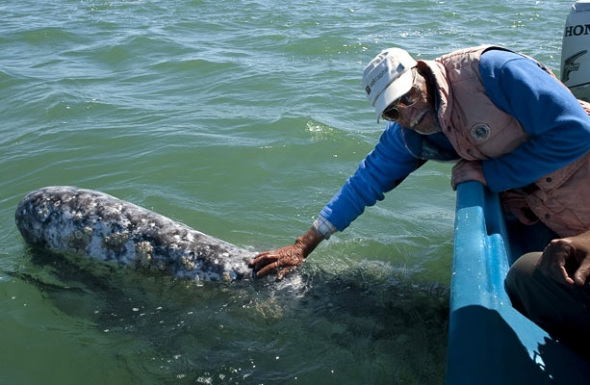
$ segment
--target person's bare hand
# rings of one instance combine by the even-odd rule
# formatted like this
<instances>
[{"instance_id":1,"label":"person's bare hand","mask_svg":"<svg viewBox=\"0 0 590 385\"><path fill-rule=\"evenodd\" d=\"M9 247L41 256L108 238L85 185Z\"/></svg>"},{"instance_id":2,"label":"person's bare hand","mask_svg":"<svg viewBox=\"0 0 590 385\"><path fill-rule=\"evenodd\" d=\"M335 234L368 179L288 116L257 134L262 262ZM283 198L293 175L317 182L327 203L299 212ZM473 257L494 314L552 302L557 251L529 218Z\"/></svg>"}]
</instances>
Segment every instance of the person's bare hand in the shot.
<instances>
[{"instance_id":1,"label":"person's bare hand","mask_svg":"<svg viewBox=\"0 0 590 385\"><path fill-rule=\"evenodd\" d=\"M249 264L253 269L257 277L261 277L273 272L273 271L277 271L277 279L281 280L284 276L292 271L304 261L303 249L296 244L270 251L259 253L255 258L251 260Z\"/></svg>"},{"instance_id":2,"label":"person's bare hand","mask_svg":"<svg viewBox=\"0 0 590 385\"><path fill-rule=\"evenodd\" d=\"M312 227L304 234L296 239L296 242L292 245L273 250L260 253L249 262L249 266L254 270L256 277L261 277L276 271L277 273L277 279L281 279L287 274L291 272L304 261L307 256L312 252L324 238Z\"/></svg>"},{"instance_id":3,"label":"person's bare hand","mask_svg":"<svg viewBox=\"0 0 590 385\"><path fill-rule=\"evenodd\" d=\"M558 282L573 285L584 285L590 273L590 231L577 236L552 240L544 250L537 267L546 275Z\"/></svg>"},{"instance_id":4,"label":"person's bare hand","mask_svg":"<svg viewBox=\"0 0 590 385\"><path fill-rule=\"evenodd\" d=\"M483 185L487 185L483 172L481 161L472 161L460 160L452 169L452 173L451 184L454 191L460 183L473 180L480 181Z\"/></svg>"}]
</instances>

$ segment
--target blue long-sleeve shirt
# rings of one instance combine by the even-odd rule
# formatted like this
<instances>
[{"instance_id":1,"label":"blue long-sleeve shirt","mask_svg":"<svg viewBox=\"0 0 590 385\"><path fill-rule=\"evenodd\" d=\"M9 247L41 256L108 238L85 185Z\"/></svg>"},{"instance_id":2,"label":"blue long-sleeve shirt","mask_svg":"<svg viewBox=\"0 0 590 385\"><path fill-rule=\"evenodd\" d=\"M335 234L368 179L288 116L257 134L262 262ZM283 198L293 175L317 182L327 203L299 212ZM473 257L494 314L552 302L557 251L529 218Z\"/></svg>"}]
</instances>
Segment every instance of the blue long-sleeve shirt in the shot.
<instances>
[{"instance_id":1,"label":"blue long-sleeve shirt","mask_svg":"<svg viewBox=\"0 0 590 385\"><path fill-rule=\"evenodd\" d=\"M530 139L513 151L497 158L482 161L484 176L490 189L500 191L525 186L579 158L590 150L590 119L573 95L564 87L555 81L532 60L517 54L501 50L489 50L480 57L480 72L484 87L491 101L499 108L519 120ZM423 162L410 153L404 144L401 125L389 122L375 147L360 164L356 171L321 211L320 216L331 224L337 231L342 231L368 207L385 198L384 193L393 189ZM440 133L423 138L433 146L458 157L444 134Z\"/></svg>"}]
</instances>

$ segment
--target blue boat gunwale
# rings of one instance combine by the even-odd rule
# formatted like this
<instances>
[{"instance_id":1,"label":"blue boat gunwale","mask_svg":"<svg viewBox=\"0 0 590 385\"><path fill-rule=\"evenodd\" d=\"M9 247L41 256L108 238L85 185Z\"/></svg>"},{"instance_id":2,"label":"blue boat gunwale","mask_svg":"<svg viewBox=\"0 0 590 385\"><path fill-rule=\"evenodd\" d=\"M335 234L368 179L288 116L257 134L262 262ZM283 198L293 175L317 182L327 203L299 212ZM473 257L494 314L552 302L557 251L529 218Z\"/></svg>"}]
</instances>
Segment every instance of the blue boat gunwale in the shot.
<instances>
[{"instance_id":1,"label":"blue boat gunwale","mask_svg":"<svg viewBox=\"0 0 590 385\"><path fill-rule=\"evenodd\" d=\"M446 384L495 384L590 383L590 365L566 347L553 339L543 330L512 307L504 286L504 279L511 264L526 251L541 250L550 237L549 233L538 228L521 226L507 219L502 212L499 196L478 182L473 181L460 184L457 191L451 286L450 313Z\"/></svg>"}]
</instances>

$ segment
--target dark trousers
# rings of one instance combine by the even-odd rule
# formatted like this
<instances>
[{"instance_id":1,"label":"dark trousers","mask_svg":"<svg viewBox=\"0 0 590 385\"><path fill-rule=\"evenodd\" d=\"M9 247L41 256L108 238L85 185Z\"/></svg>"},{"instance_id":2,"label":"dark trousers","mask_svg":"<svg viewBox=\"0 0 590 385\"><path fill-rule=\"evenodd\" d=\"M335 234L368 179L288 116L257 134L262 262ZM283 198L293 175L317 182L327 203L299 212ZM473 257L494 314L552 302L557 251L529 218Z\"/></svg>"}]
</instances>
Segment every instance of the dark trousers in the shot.
<instances>
[{"instance_id":1,"label":"dark trousers","mask_svg":"<svg viewBox=\"0 0 590 385\"><path fill-rule=\"evenodd\" d=\"M536 268L541 252L533 252L524 255L517 260L510 269L505 281L506 289L515 308L544 329L552 336L570 347L586 359L590 361L590 283L583 286L573 286L559 283L546 276Z\"/></svg>"}]
</instances>

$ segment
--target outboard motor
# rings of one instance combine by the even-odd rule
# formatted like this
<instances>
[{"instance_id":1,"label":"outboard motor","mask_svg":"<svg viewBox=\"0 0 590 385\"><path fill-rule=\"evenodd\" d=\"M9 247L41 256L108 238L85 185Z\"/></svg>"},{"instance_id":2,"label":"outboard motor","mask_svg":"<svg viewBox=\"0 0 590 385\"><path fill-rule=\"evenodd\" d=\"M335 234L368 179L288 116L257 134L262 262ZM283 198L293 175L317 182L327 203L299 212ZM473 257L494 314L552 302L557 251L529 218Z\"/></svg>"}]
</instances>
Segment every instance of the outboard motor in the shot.
<instances>
[{"instance_id":1,"label":"outboard motor","mask_svg":"<svg viewBox=\"0 0 590 385\"><path fill-rule=\"evenodd\" d=\"M561 59L561 80L574 94L579 99L590 101L590 0L578 0L572 7L566 20L563 37Z\"/></svg>"}]
</instances>

